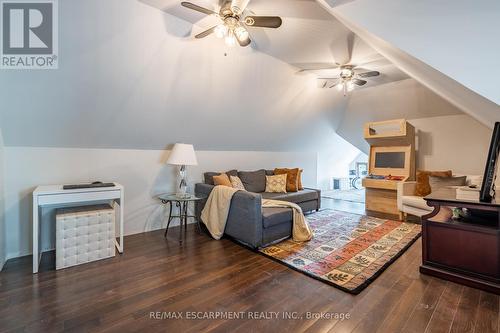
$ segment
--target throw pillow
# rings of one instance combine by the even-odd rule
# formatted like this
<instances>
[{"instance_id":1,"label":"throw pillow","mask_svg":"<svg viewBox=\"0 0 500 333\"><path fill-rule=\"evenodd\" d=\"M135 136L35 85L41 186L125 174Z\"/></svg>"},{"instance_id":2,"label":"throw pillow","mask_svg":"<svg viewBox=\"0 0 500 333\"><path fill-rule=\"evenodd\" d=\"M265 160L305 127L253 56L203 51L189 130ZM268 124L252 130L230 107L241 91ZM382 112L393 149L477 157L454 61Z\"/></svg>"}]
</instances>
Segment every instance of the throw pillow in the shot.
<instances>
[{"instance_id":1,"label":"throw pillow","mask_svg":"<svg viewBox=\"0 0 500 333\"><path fill-rule=\"evenodd\" d=\"M283 168L277 168L274 170L274 174L277 175L286 174L287 176L287 192L297 192L299 188L298 183L299 173L299 169L297 168L293 169Z\"/></svg>"},{"instance_id":2,"label":"throw pillow","mask_svg":"<svg viewBox=\"0 0 500 333\"><path fill-rule=\"evenodd\" d=\"M266 188L265 192L274 193L286 193L287 191L287 175L285 174L279 174L281 175L267 176L266 177Z\"/></svg>"},{"instance_id":3,"label":"throw pillow","mask_svg":"<svg viewBox=\"0 0 500 333\"><path fill-rule=\"evenodd\" d=\"M417 170L416 177L416 183L415 196L425 196L431 193L431 188L429 182L429 176L440 177L452 177L452 170L444 171L433 171Z\"/></svg>"},{"instance_id":4,"label":"throw pillow","mask_svg":"<svg viewBox=\"0 0 500 333\"><path fill-rule=\"evenodd\" d=\"M435 192L435 191L445 187L456 186L465 186L466 184L467 176L445 177L429 176L429 182L431 190L431 192Z\"/></svg>"},{"instance_id":5,"label":"throw pillow","mask_svg":"<svg viewBox=\"0 0 500 333\"><path fill-rule=\"evenodd\" d=\"M266 171L263 169L255 171L239 171L238 176L241 180L246 190L250 192L259 193L264 192L266 187Z\"/></svg>"},{"instance_id":6,"label":"throw pillow","mask_svg":"<svg viewBox=\"0 0 500 333\"><path fill-rule=\"evenodd\" d=\"M204 175L204 180L205 184L214 185L214 182L213 177L219 175L221 174L218 172L205 172Z\"/></svg>"},{"instance_id":7,"label":"throw pillow","mask_svg":"<svg viewBox=\"0 0 500 333\"><path fill-rule=\"evenodd\" d=\"M220 172L205 172L204 175L204 181L206 184L215 185L214 182L213 177L216 176L223 174ZM225 173L229 176L237 176L237 170L230 170Z\"/></svg>"},{"instance_id":8,"label":"throw pillow","mask_svg":"<svg viewBox=\"0 0 500 333\"><path fill-rule=\"evenodd\" d=\"M235 169L231 170L230 170L225 173L230 177L233 176L235 176L237 177L238 175L238 171Z\"/></svg>"},{"instance_id":9,"label":"throw pillow","mask_svg":"<svg viewBox=\"0 0 500 333\"><path fill-rule=\"evenodd\" d=\"M299 170L298 181L298 190L303 190L304 188L302 184L302 177L303 169L301 169Z\"/></svg>"},{"instance_id":10,"label":"throw pillow","mask_svg":"<svg viewBox=\"0 0 500 333\"><path fill-rule=\"evenodd\" d=\"M232 187L241 190L245 190L245 188L240 178L236 176L230 176L230 181L232 185Z\"/></svg>"},{"instance_id":11,"label":"throw pillow","mask_svg":"<svg viewBox=\"0 0 500 333\"><path fill-rule=\"evenodd\" d=\"M232 187L232 184L227 174L223 173L217 176L213 176L214 184L215 185L221 185L225 186Z\"/></svg>"}]
</instances>

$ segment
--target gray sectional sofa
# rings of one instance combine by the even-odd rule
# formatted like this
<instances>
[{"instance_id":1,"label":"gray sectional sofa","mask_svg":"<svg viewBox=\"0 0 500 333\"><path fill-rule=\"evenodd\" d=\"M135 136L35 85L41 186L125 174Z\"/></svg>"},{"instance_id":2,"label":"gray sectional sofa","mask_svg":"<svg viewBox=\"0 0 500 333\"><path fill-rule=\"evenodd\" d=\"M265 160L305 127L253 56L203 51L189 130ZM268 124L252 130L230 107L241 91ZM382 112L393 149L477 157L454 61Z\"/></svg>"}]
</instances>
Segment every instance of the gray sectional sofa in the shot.
<instances>
[{"instance_id":1,"label":"gray sectional sofa","mask_svg":"<svg viewBox=\"0 0 500 333\"><path fill-rule=\"evenodd\" d=\"M306 188L297 192L281 193L265 193L265 187L266 181L265 176L274 174L272 170L261 170L253 171L242 171L232 170L225 173L229 175L237 175L242 181L247 191L239 191L233 196L224 234L252 248L264 247L291 236L293 216L291 208L262 208L262 198L287 201L296 203L301 207L304 213L320 209L321 197L320 190ZM214 187L213 176L221 173L207 172L204 176L204 183L195 184L195 194L199 196L208 196ZM201 214L205 201L196 202L196 214L198 218Z\"/></svg>"}]
</instances>

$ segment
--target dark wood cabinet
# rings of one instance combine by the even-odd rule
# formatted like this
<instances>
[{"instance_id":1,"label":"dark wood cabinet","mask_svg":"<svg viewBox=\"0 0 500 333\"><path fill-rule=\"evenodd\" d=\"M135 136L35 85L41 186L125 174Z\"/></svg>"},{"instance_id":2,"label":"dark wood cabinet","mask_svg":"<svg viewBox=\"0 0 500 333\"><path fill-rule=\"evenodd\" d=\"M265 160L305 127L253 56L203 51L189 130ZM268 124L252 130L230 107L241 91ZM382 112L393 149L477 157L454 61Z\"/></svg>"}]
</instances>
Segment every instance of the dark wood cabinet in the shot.
<instances>
[{"instance_id":1,"label":"dark wood cabinet","mask_svg":"<svg viewBox=\"0 0 500 333\"><path fill-rule=\"evenodd\" d=\"M434 211L422 217L422 256L423 261L419 271L423 273L491 292L500 294L500 205L495 202L489 203L483 203L476 201L457 200L454 189L439 190L425 198L429 206L434 206ZM470 215L464 218L452 219L452 208L467 208Z\"/></svg>"}]
</instances>

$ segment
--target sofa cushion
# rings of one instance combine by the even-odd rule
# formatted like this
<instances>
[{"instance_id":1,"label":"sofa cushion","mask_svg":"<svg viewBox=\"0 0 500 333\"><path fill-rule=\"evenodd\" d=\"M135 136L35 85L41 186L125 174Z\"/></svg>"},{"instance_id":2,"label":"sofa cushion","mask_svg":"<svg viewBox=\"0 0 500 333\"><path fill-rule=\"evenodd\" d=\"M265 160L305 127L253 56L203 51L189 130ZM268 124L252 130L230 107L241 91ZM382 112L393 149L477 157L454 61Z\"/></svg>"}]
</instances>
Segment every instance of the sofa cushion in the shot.
<instances>
[{"instance_id":1,"label":"sofa cushion","mask_svg":"<svg viewBox=\"0 0 500 333\"><path fill-rule=\"evenodd\" d=\"M293 221L292 208L262 208L263 226L264 228L268 228L276 225Z\"/></svg>"},{"instance_id":2,"label":"sofa cushion","mask_svg":"<svg viewBox=\"0 0 500 333\"><path fill-rule=\"evenodd\" d=\"M465 176L451 177L441 177L429 176L429 182L431 189L431 193L442 188L453 186L464 186L466 185L467 177Z\"/></svg>"},{"instance_id":3,"label":"sofa cushion","mask_svg":"<svg viewBox=\"0 0 500 333\"><path fill-rule=\"evenodd\" d=\"M205 172L204 175L204 182L205 184L214 185L214 182L213 177L221 174L221 172ZM225 172L228 176L228 177L233 176L238 176L238 174L237 170L232 170Z\"/></svg>"},{"instance_id":4,"label":"sofa cushion","mask_svg":"<svg viewBox=\"0 0 500 333\"><path fill-rule=\"evenodd\" d=\"M418 196L401 196L402 204L408 206L429 211L432 211L433 209L432 207L428 206L426 202L422 197Z\"/></svg>"},{"instance_id":5,"label":"sofa cushion","mask_svg":"<svg viewBox=\"0 0 500 333\"><path fill-rule=\"evenodd\" d=\"M305 189L297 192L281 193L260 193L264 199L268 199L281 200L295 203L299 203L314 200L318 200L318 192L314 190L310 189Z\"/></svg>"},{"instance_id":6,"label":"sofa cushion","mask_svg":"<svg viewBox=\"0 0 500 333\"><path fill-rule=\"evenodd\" d=\"M260 193L265 191L266 185L266 171L263 169L255 171L239 171L238 176L241 180L246 190L250 192Z\"/></svg>"}]
</instances>

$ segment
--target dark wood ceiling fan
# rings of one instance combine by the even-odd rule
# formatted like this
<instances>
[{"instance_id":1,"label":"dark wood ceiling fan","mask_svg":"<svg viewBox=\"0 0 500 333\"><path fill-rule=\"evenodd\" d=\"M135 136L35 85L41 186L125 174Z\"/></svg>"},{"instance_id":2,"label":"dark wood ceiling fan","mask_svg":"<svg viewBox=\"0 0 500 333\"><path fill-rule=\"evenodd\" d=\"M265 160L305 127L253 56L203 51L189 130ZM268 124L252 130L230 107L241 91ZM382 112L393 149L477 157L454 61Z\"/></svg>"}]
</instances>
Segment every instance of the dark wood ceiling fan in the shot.
<instances>
[{"instance_id":1,"label":"dark wood ceiling fan","mask_svg":"<svg viewBox=\"0 0 500 333\"><path fill-rule=\"evenodd\" d=\"M221 24L210 28L196 35L198 39L206 37L213 33L218 37L225 39L226 44L232 46L237 43L243 47L247 46L252 42L247 27L278 28L282 25L282 19L277 16L264 16L244 15L245 10L250 0L233 0L231 1L224 1L218 13L212 10L202 7L190 2L181 2L182 6L208 15L212 15L221 19Z\"/></svg>"}]
</instances>

